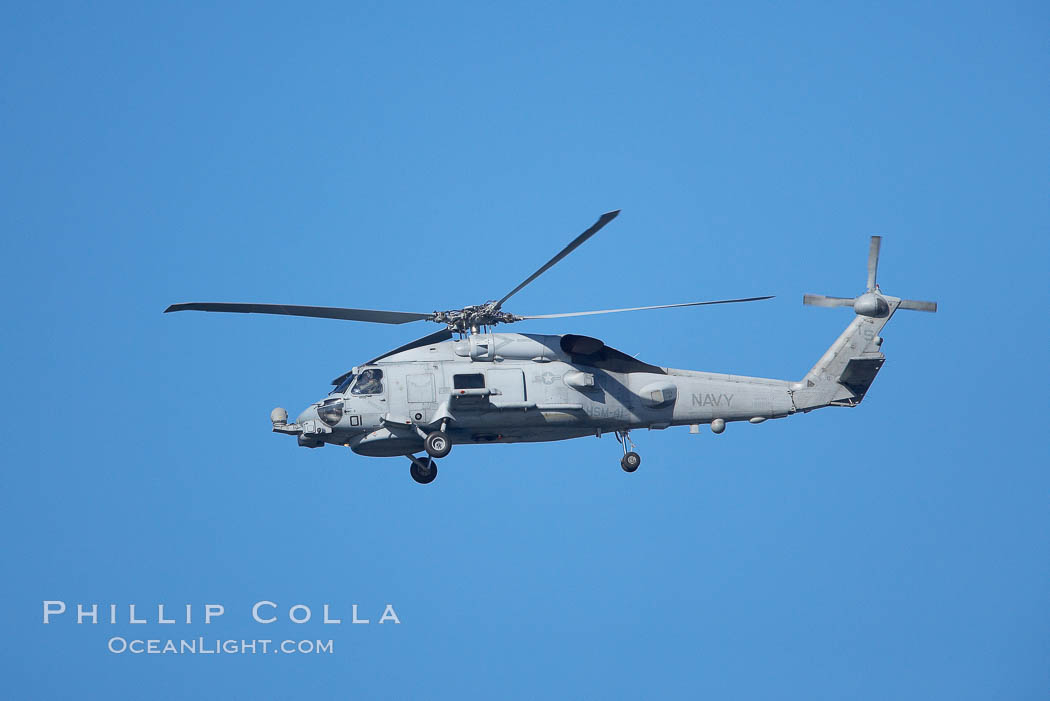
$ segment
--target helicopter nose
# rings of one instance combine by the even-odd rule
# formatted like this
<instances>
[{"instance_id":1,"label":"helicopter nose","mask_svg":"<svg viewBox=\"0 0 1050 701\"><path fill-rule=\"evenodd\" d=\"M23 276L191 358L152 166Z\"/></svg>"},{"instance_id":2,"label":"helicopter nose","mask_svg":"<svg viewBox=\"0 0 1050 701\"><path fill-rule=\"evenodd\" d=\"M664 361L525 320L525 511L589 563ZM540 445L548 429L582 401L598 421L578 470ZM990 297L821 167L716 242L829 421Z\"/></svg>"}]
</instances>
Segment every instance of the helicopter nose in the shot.
<instances>
[{"instance_id":1,"label":"helicopter nose","mask_svg":"<svg viewBox=\"0 0 1050 701\"><path fill-rule=\"evenodd\" d=\"M306 409L297 417L296 422L297 424L302 425L307 421L319 419L315 406L311 406Z\"/></svg>"}]
</instances>

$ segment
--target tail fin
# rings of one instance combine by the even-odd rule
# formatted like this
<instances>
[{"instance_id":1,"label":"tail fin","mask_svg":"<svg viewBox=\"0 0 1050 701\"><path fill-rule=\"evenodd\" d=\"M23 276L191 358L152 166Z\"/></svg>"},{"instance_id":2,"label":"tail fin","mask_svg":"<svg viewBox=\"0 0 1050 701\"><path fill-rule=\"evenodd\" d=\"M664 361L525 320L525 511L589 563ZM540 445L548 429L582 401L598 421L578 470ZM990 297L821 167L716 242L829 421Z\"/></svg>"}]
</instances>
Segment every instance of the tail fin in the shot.
<instances>
[{"instance_id":1,"label":"tail fin","mask_svg":"<svg viewBox=\"0 0 1050 701\"><path fill-rule=\"evenodd\" d=\"M792 386L793 401L797 410L806 411L827 406L855 406L861 402L886 358L880 350L883 339L878 335L897 309L903 309L936 312L937 303L906 300L883 294L875 281L882 238L873 235L869 252L867 292L855 298L828 297L820 295L804 295L804 304L827 307L852 306L856 316L847 328L801 381Z\"/></svg>"}]
</instances>

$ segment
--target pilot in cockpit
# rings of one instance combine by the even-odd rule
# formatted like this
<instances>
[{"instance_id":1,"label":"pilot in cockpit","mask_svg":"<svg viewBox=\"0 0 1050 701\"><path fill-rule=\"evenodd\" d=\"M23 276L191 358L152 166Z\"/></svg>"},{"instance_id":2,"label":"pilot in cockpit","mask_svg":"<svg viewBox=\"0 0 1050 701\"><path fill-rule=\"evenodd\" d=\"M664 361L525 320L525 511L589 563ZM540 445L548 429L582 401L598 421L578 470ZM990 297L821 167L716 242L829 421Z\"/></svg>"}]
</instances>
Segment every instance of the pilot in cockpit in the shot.
<instances>
[{"instance_id":1,"label":"pilot in cockpit","mask_svg":"<svg viewBox=\"0 0 1050 701\"><path fill-rule=\"evenodd\" d=\"M382 391L382 371L375 369L369 369L362 372L350 393L357 395L363 395L380 394Z\"/></svg>"}]
</instances>

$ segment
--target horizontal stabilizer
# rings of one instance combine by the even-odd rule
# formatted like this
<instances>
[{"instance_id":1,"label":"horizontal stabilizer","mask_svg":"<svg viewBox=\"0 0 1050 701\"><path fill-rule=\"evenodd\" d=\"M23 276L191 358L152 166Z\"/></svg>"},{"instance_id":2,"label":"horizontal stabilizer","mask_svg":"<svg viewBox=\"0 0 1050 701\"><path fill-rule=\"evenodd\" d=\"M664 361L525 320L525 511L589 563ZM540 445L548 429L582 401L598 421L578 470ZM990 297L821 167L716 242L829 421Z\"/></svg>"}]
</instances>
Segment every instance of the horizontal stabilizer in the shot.
<instances>
[{"instance_id":1,"label":"horizontal stabilizer","mask_svg":"<svg viewBox=\"0 0 1050 701\"><path fill-rule=\"evenodd\" d=\"M884 356L880 355L869 357L855 357L849 360L839 378L839 382L854 394L854 399L847 405L853 405L860 402L864 397L885 361Z\"/></svg>"}]
</instances>

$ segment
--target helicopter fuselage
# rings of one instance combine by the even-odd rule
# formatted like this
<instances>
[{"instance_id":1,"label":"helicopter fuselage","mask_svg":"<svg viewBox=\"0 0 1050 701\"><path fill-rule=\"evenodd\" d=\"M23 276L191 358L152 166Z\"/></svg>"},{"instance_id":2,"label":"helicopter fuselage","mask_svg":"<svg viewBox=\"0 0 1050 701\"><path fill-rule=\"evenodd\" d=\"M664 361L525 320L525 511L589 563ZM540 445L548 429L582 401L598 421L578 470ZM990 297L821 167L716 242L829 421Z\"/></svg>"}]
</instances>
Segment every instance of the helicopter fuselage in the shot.
<instances>
[{"instance_id":1,"label":"helicopter fuselage","mask_svg":"<svg viewBox=\"0 0 1050 701\"><path fill-rule=\"evenodd\" d=\"M499 333L481 333L397 353L355 370L332 394L307 408L293 424L275 423L274 431L298 435L301 446L319 447L325 444L343 445L366 456L404 456L420 450L427 434L441 426L453 444L503 443L551 441L639 429L662 429L677 425L713 424L720 429L726 421L762 421L795 413L789 381L663 368L639 361L590 337Z\"/></svg>"}]
</instances>

